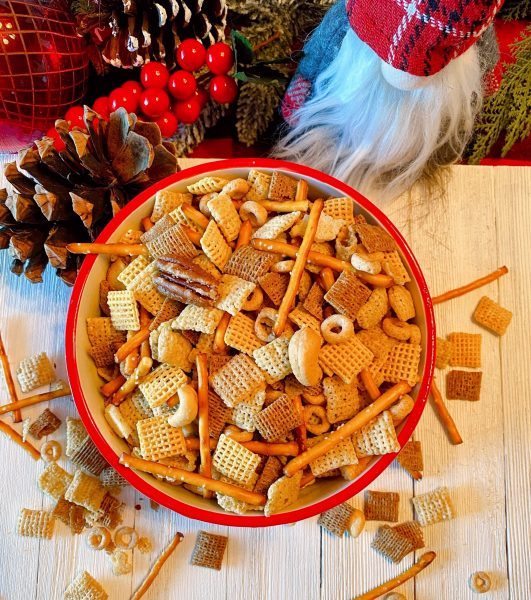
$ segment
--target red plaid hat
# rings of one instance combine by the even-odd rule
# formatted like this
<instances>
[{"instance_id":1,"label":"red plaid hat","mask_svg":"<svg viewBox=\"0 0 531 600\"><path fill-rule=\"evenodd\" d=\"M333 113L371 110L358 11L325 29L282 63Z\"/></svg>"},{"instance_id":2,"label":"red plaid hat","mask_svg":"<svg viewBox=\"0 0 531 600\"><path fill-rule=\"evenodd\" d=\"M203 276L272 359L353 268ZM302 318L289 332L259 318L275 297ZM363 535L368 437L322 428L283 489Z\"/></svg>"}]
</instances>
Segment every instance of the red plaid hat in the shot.
<instances>
[{"instance_id":1,"label":"red plaid hat","mask_svg":"<svg viewBox=\"0 0 531 600\"><path fill-rule=\"evenodd\" d=\"M451 61L472 46L491 23L504 0L347 0L347 15L351 26L360 39L371 47L382 60L396 69L418 76L428 76L437 73Z\"/></svg>"}]
</instances>

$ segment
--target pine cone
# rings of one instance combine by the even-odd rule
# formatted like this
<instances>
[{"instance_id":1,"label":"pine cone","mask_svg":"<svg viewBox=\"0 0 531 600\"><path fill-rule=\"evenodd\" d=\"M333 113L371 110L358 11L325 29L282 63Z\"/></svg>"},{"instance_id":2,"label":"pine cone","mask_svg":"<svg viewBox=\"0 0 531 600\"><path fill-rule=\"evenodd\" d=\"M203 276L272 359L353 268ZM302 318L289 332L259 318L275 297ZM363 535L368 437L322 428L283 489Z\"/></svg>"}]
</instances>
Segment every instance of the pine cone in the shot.
<instances>
[{"instance_id":1,"label":"pine cone","mask_svg":"<svg viewBox=\"0 0 531 600\"><path fill-rule=\"evenodd\" d=\"M157 124L138 121L134 114L129 114L122 108L111 114L109 122L104 122L97 113L85 106L85 121L87 133L75 127L71 132L66 121L58 120L55 126L66 146L60 153L55 149L51 138L45 137L35 142L35 148L20 149L16 162L6 164L5 171L8 187L0 192L0 249L8 249L14 260L10 268L18 276L22 271L31 282L40 282L47 263L57 269L57 275L70 286L74 283L80 262L79 257L67 254L66 245L74 241L86 241L94 239L110 219L134 196L154 182L176 172L178 168L174 144L163 142Z\"/></svg>"}]
</instances>

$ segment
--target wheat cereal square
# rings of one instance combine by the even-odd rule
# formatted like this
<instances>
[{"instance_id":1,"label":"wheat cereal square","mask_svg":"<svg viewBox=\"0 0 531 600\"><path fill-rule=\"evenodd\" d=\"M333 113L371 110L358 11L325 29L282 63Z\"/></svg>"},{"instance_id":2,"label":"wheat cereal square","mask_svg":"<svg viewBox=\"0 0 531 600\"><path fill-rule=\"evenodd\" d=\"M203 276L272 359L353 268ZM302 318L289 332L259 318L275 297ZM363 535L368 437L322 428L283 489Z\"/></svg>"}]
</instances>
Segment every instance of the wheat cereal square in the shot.
<instances>
[{"instance_id":1,"label":"wheat cereal square","mask_svg":"<svg viewBox=\"0 0 531 600\"><path fill-rule=\"evenodd\" d=\"M513 313L486 296L483 296L480 300L474 312L473 317L476 322L499 336L504 335L512 319Z\"/></svg>"},{"instance_id":2,"label":"wheat cereal square","mask_svg":"<svg viewBox=\"0 0 531 600\"><path fill-rule=\"evenodd\" d=\"M44 510L33 510L24 508L20 510L17 526L17 533L22 536L27 537L32 537L44 539L51 539L53 535L55 520L54 516L51 513Z\"/></svg>"},{"instance_id":3,"label":"wheat cereal square","mask_svg":"<svg viewBox=\"0 0 531 600\"><path fill-rule=\"evenodd\" d=\"M348 503L342 503L335 507L320 514L317 523L331 533L341 538L347 529L351 517L355 510Z\"/></svg>"},{"instance_id":4,"label":"wheat cereal square","mask_svg":"<svg viewBox=\"0 0 531 600\"><path fill-rule=\"evenodd\" d=\"M202 566L220 571L228 539L228 537L209 533L204 531L199 531L196 540L190 563L195 566Z\"/></svg>"},{"instance_id":5,"label":"wheat cereal square","mask_svg":"<svg viewBox=\"0 0 531 600\"><path fill-rule=\"evenodd\" d=\"M481 367L481 346L482 338L481 334L474 334L459 332L448 334L448 338L451 344L451 354L449 364L453 367L460 367L477 368Z\"/></svg>"},{"instance_id":6,"label":"wheat cereal square","mask_svg":"<svg viewBox=\"0 0 531 600\"><path fill-rule=\"evenodd\" d=\"M423 458L422 449L420 441L414 441L412 440L407 442L401 450L396 459L399 465L406 470L410 474L423 471Z\"/></svg>"},{"instance_id":7,"label":"wheat cereal square","mask_svg":"<svg viewBox=\"0 0 531 600\"><path fill-rule=\"evenodd\" d=\"M414 551L415 550L425 547L425 543L423 533L421 527L417 521L408 521L392 527L395 531L405 538L407 538L412 543Z\"/></svg>"},{"instance_id":8,"label":"wheat cereal square","mask_svg":"<svg viewBox=\"0 0 531 600\"><path fill-rule=\"evenodd\" d=\"M171 426L167 421L167 416L155 416L148 419L138 421L137 426L137 432L140 444L140 451L144 460L150 460L157 461L163 458L186 454L187 451L184 436L181 428Z\"/></svg>"},{"instance_id":9,"label":"wheat cereal square","mask_svg":"<svg viewBox=\"0 0 531 600\"><path fill-rule=\"evenodd\" d=\"M453 370L448 372L446 382L446 397L450 400L461 400L478 401L480 397L482 377L482 372L474 372L458 370Z\"/></svg>"},{"instance_id":10,"label":"wheat cereal square","mask_svg":"<svg viewBox=\"0 0 531 600\"><path fill-rule=\"evenodd\" d=\"M256 473L256 470L261 461L260 456L252 452L236 441L224 434L221 434L212 459L213 466L223 475L241 484L247 484Z\"/></svg>"},{"instance_id":11,"label":"wheat cereal square","mask_svg":"<svg viewBox=\"0 0 531 600\"><path fill-rule=\"evenodd\" d=\"M368 223L357 223L354 228L367 252L371 253L383 251L395 251L396 245L391 235L379 226L367 224Z\"/></svg>"},{"instance_id":12,"label":"wheat cereal square","mask_svg":"<svg viewBox=\"0 0 531 600\"><path fill-rule=\"evenodd\" d=\"M51 411L47 407L29 427L28 432L33 437L39 440L48 435L56 431L61 426L61 420Z\"/></svg>"},{"instance_id":13,"label":"wheat cereal square","mask_svg":"<svg viewBox=\"0 0 531 600\"><path fill-rule=\"evenodd\" d=\"M373 353L375 358L386 360L392 349L398 342L393 338L384 333L381 327L377 326L366 330L360 330L356 335L361 342Z\"/></svg>"},{"instance_id":14,"label":"wheat cereal square","mask_svg":"<svg viewBox=\"0 0 531 600\"><path fill-rule=\"evenodd\" d=\"M103 486L107 488L111 488L124 487L128 485L128 481L117 471L113 467L107 466L100 474L100 480Z\"/></svg>"},{"instance_id":15,"label":"wheat cereal square","mask_svg":"<svg viewBox=\"0 0 531 600\"><path fill-rule=\"evenodd\" d=\"M321 349L319 356L319 361L323 369L329 376L334 374L339 376L345 384L351 384L362 369L369 366L373 359L373 354L355 335L345 342L337 344L325 344Z\"/></svg>"},{"instance_id":16,"label":"wheat cereal square","mask_svg":"<svg viewBox=\"0 0 531 600\"><path fill-rule=\"evenodd\" d=\"M271 175L254 169L250 169L247 180L250 185L250 187L245 197L245 200L256 201L266 200L271 182Z\"/></svg>"},{"instance_id":17,"label":"wheat cereal square","mask_svg":"<svg viewBox=\"0 0 531 600\"><path fill-rule=\"evenodd\" d=\"M27 393L37 388L51 383L56 380L56 377L53 366L46 353L42 352L33 356L23 359L19 364L17 368L17 377L22 393Z\"/></svg>"},{"instance_id":18,"label":"wheat cereal square","mask_svg":"<svg viewBox=\"0 0 531 600\"><path fill-rule=\"evenodd\" d=\"M333 285L324 296L324 300L336 309L340 313L346 316L353 321L356 319L359 309L366 303L371 294L371 290L361 282L354 272L347 271L343 271Z\"/></svg>"},{"instance_id":19,"label":"wheat cereal square","mask_svg":"<svg viewBox=\"0 0 531 600\"><path fill-rule=\"evenodd\" d=\"M73 464L85 471L93 475L99 476L102 471L109 465L100 453L93 441L88 436L72 453L70 457Z\"/></svg>"},{"instance_id":20,"label":"wheat cereal square","mask_svg":"<svg viewBox=\"0 0 531 600\"><path fill-rule=\"evenodd\" d=\"M106 492L98 479L84 473L80 470L76 470L73 479L64 494L65 499L85 508L90 511L97 512L100 508Z\"/></svg>"},{"instance_id":21,"label":"wheat cereal square","mask_svg":"<svg viewBox=\"0 0 531 600\"><path fill-rule=\"evenodd\" d=\"M231 358L231 360L216 373L210 376L210 383L213 389L220 397L226 405L231 408L244 401L252 397L258 389L264 385L264 375L253 360L245 354L239 354Z\"/></svg>"},{"instance_id":22,"label":"wheat cereal square","mask_svg":"<svg viewBox=\"0 0 531 600\"><path fill-rule=\"evenodd\" d=\"M321 476L335 469L348 465L353 465L358 463L358 459L354 445L350 437L343 440L323 455L314 460L309 464L313 475L317 477Z\"/></svg>"},{"instance_id":23,"label":"wheat cereal square","mask_svg":"<svg viewBox=\"0 0 531 600\"><path fill-rule=\"evenodd\" d=\"M160 258L166 256L181 256L193 259L200 253L194 245L186 233L182 223L177 223L169 228L156 237L146 243L148 249L151 256L155 258Z\"/></svg>"},{"instance_id":24,"label":"wheat cereal square","mask_svg":"<svg viewBox=\"0 0 531 600\"><path fill-rule=\"evenodd\" d=\"M366 520L394 522L398 522L399 503L400 499L398 493L390 492L382 492L371 490L367 490L365 495L364 504L364 511Z\"/></svg>"},{"instance_id":25,"label":"wheat cereal square","mask_svg":"<svg viewBox=\"0 0 531 600\"><path fill-rule=\"evenodd\" d=\"M262 347L265 344L255 335L254 326L254 321L250 318L240 312L231 318L224 336L224 340L226 345L252 357L254 351Z\"/></svg>"},{"instance_id":26,"label":"wheat cereal square","mask_svg":"<svg viewBox=\"0 0 531 600\"><path fill-rule=\"evenodd\" d=\"M333 424L350 419L362 409L362 403L355 383L347 384L342 381L339 377L334 376L323 378L323 391L326 401L326 411L328 421Z\"/></svg>"},{"instance_id":27,"label":"wheat cereal square","mask_svg":"<svg viewBox=\"0 0 531 600\"><path fill-rule=\"evenodd\" d=\"M65 453L67 457L71 457L75 451L84 441L89 436L83 424L80 419L77 419L67 416L66 421L66 444Z\"/></svg>"},{"instance_id":28,"label":"wheat cereal square","mask_svg":"<svg viewBox=\"0 0 531 600\"><path fill-rule=\"evenodd\" d=\"M320 285L314 282L302 304L303 308L307 310L311 314L320 321L324 320L323 319L323 312L324 292Z\"/></svg>"},{"instance_id":29,"label":"wheat cereal square","mask_svg":"<svg viewBox=\"0 0 531 600\"><path fill-rule=\"evenodd\" d=\"M216 308L227 312L233 316L241 311L247 299L254 290L256 285L237 276L224 274L221 278L218 288L218 299L216 303Z\"/></svg>"},{"instance_id":30,"label":"wheat cereal square","mask_svg":"<svg viewBox=\"0 0 531 600\"><path fill-rule=\"evenodd\" d=\"M400 446L398 442L391 414L388 410L383 412L368 423L352 436L358 456L362 457L366 456L381 455L400 451Z\"/></svg>"},{"instance_id":31,"label":"wheat cereal square","mask_svg":"<svg viewBox=\"0 0 531 600\"><path fill-rule=\"evenodd\" d=\"M262 276L259 280L259 284L263 290L267 295L274 305L278 307L280 305L289 285L289 274L270 272Z\"/></svg>"},{"instance_id":32,"label":"wheat cereal square","mask_svg":"<svg viewBox=\"0 0 531 600\"><path fill-rule=\"evenodd\" d=\"M266 494L268 489L282 474L283 465L277 456L269 456L266 461L263 469L259 476L257 481L254 487L254 491L262 494Z\"/></svg>"},{"instance_id":33,"label":"wheat cereal square","mask_svg":"<svg viewBox=\"0 0 531 600\"><path fill-rule=\"evenodd\" d=\"M298 499L300 491L300 484L302 477L302 470L297 472L291 477L283 476L272 484L268 489L267 494L267 501L264 510L265 517L282 511L292 504Z\"/></svg>"},{"instance_id":34,"label":"wheat cereal square","mask_svg":"<svg viewBox=\"0 0 531 600\"><path fill-rule=\"evenodd\" d=\"M268 198L272 200L281 201L291 201L295 199L298 182L299 181L279 171L273 171L268 192Z\"/></svg>"},{"instance_id":35,"label":"wheat cereal square","mask_svg":"<svg viewBox=\"0 0 531 600\"><path fill-rule=\"evenodd\" d=\"M303 423L302 415L296 410L293 399L284 394L257 414L255 418L255 424L262 437L266 440L271 442L283 440L284 436Z\"/></svg>"},{"instance_id":36,"label":"wheat cereal square","mask_svg":"<svg viewBox=\"0 0 531 600\"><path fill-rule=\"evenodd\" d=\"M408 554L414 550L413 544L410 539L402 535L389 525L380 526L370 546L394 563L398 563Z\"/></svg>"},{"instance_id":37,"label":"wheat cereal square","mask_svg":"<svg viewBox=\"0 0 531 600\"><path fill-rule=\"evenodd\" d=\"M268 272L272 264L277 261L277 257L273 254L257 250L248 244L235 250L223 269L226 274L234 275L253 283L258 284L260 278Z\"/></svg>"},{"instance_id":38,"label":"wheat cereal square","mask_svg":"<svg viewBox=\"0 0 531 600\"><path fill-rule=\"evenodd\" d=\"M41 490L56 500L59 500L64 494L73 479L72 475L63 469L55 462L50 462L38 478L38 485Z\"/></svg>"},{"instance_id":39,"label":"wheat cereal square","mask_svg":"<svg viewBox=\"0 0 531 600\"><path fill-rule=\"evenodd\" d=\"M444 487L440 487L430 492L416 496L411 499L414 507L416 519L421 526L425 526L446 520L454 519L455 514L448 488Z\"/></svg>"},{"instance_id":40,"label":"wheat cereal square","mask_svg":"<svg viewBox=\"0 0 531 600\"><path fill-rule=\"evenodd\" d=\"M86 571L83 571L70 583L64 594L64 600L107 600L109 596L99 582Z\"/></svg>"}]
</instances>

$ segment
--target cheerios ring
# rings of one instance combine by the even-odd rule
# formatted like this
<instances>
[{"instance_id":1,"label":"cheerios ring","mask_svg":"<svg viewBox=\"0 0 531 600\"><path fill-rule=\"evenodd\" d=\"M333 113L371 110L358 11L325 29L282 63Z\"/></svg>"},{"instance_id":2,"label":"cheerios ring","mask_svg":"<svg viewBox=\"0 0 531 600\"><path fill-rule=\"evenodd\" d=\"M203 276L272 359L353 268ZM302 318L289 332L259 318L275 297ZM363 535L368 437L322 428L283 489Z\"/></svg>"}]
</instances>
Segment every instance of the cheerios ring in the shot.
<instances>
[{"instance_id":1,"label":"cheerios ring","mask_svg":"<svg viewBox=\"0 0 531 600\"><path fill-rule=\"evenodd\" d=\"M40 451L42 459L46 462L54 462L58 461L62 454L62 448L60 443L54 440L51 440L44 443L41 447Z\"/></svg>"},{"instance_id":2,"label":"cheerios ring","mask_svg":"<svg viewBox=\"0 0 531 600\"><path fill-rule=\"evenodd\" d=\"M384 332L389 336L394 338L400 341L406 341L410 338L411 334L411 326L408 322L401 321L396 318L388 317L383 319L382 324L382 328Z\"/></svg>"},{"instance_id":3,"label":"cheerios ring","mask_svg":"<svg viewBox=\"0 0 531 600\"><path fill-rule=\"evenodd\" d=\"M242 310L247 311L254 311L259 309L263 302L263 292L257 285L248 297L246 301L242 306Z\"/></svg>"},{"instance_id":4,"label":"cheerios ring","mask_svg":"<svg viewBox=\"0 0 531 600\"><path fill-rule=\"evenodd\" d=\"M86 535L86 539L87 545L91 548L95 550L102 550L106 548L111 541L111 535L109 529L101 526L97 526L89 530Z\"/></svg>"},{"instance_id":5,"label":"cheerios ring","mask_svg":"<svg viewBox=\"0 0 531 600\"><path fill-rule=\"evenodd\" d=\"M255 321L254 328L256 336L262 341L266 342L270 342L274 340L275 336L272 330L278 316L278 312L272 308L264 308L259 313Z\"/></svg>"},{"instance_id":6,"label":"cheerios ring","mask_svg":"<svg viewBox=\"0 0 531 600\"><path fill-rule=\"evenodd\" d=\"M337 313L326 318L321 325L321 333L326 342L333 344L345 342L351 338L354 334L354 327L352 321L345 316Z\"/></svg>"},{"instance_id":7,"label":"cheerios ring","mask_svg":"<svg viewBox=\"0 0 531 600\"><path fill-rule=\"evenodd\" d=\"M327 432L330 428L330 424L327 418L325 409L321 406L309 405L303 408L304 414L304 418L306 425L306 429L311 433L317 435Z\"/></svg>"},{"instance_id":8,"label":"cheerios ring","mask_svg":"<svg viewBox=\"0 0 531 600\"><path fill-rule=\"evenodd\" d=\"M134 528L127 526L123 526L116 530L114 534L114 542L118 548L129 550L133 549L136 545L138 540L138 534Z\"/></svg>"}]
</instances>

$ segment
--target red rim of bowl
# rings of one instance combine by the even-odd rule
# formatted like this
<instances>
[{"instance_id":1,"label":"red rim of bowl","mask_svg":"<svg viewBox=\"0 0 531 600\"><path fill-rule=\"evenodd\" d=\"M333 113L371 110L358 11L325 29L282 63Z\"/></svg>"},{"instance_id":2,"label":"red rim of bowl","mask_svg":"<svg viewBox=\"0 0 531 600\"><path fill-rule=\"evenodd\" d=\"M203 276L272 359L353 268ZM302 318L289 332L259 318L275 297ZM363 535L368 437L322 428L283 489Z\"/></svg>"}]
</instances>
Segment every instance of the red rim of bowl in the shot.
<instances>
[{"instance_id":1,"label":"red rim of bowl","mask_svg":"<svg viewBox=\"0 0 531 600\"><path fill-rule=\"evenodd\" d=\"M263 527L291 523L314 516L347 500L363 490L394 460L396 453L384 455L380 458L348 486L326 498L306 507L270 516L239 516L228 513L220 513L192 506L174 498L155 488L132 470L120 464L118 456L108 443L94 422L81 387L75 351L77 317L82 294L89 273L98 256L90 255L85 258L74 285L68 311L66 326L66 358L67 370L73 397L82 420L90 436L106 460L139 491L160 504L190 518L221 525L248 527ZM432 303L426 282L416 259L400 233L388 218L364 196L344 183L315 169L289 162L272 159L229 159L206 163L183 170L156 183L141 193L124 207L109 223L98 237L97 242L106 242L118 226L135 210L159 190L184 179L223 169L260 168L277 168L302 176L310 177L335 188L350 197L382 223L393 237L404 256L419 288L426 319L426 358L425 367L414 408L403 425L397 438L402 448L414 431L426 404L433 375L435 355L435 324Z\"/></svg>"}]
</instances>

